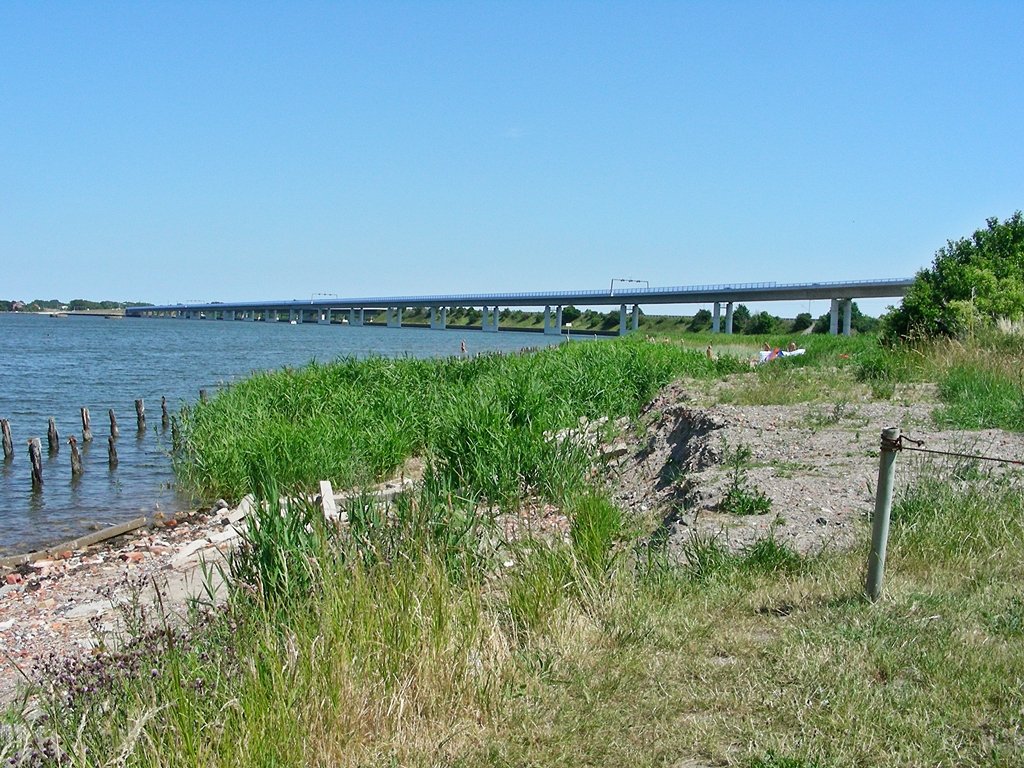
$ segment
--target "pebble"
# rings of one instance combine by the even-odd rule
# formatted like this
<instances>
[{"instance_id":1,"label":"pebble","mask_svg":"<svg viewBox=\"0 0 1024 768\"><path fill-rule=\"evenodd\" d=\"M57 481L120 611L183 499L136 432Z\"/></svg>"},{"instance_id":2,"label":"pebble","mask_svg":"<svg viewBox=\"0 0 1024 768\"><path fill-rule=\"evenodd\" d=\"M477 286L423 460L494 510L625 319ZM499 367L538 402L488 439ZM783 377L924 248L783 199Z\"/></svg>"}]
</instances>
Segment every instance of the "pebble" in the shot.
<instances>
[{"instance_id":1,"label":"pebble","mask_svg":"<svg viewBox=\"0 0 1024 768\"><path fill-rule=\"evenodd\" d=\"M211 547L206 535L222 532L218 519L195 514L177 514L178 526L146 531L107 542L87 551L75 553L69 550L6 574L0 572L0 596L3 600L0 627L0 706L10 699L22 677L15 664L29 674L34 663L52 653L58 656L73 656L93 648L96 642L92 620L108 631L115 629L119 614L117 607L127 599L129 589L125 581L128 574L143 582L167 576L173 561L180 552ZM180 574L190 573L196 566L196 561L180 562L177 569ZM230 532L237 537L237 530L231 527Z\"/></svg>"}]
</instances>

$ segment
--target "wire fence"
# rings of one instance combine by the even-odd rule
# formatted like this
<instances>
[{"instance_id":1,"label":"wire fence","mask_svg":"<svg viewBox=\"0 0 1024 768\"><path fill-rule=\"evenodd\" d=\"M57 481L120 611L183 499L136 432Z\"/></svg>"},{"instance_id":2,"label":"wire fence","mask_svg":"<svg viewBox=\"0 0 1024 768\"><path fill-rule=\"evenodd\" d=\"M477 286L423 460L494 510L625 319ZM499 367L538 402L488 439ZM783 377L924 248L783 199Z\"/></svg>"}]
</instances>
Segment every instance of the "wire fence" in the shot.
<instances>
[{"instance_id":1,"label":"wire fence","mask_svg":"<svg viewBox=\"0 0 1024 768\"><path fill-rule=\"evenodd\" d=\"M897 427L882 430L878 477L874 514L872 520L872 544L868 559L865 592L869 599L874 602L881 598L893 494L896 456L902 451L906 451L972 460L1024 466L1024 459L1001 457L924 447L924 441L905 435Z\"/></svg>"},{"instance_id":2,"label":"wire fence","mask_svg":"<svg viewBox=\"0 0 1024 768\"><path fill-rule=\"evenodd\" d=\"M1009 458L934 449L924 447L924 440L918 440L902 433L896 440L888 440L883 433L882 442L883 448L887 447L895 451L909 451L951 457L994 462L1024 466L1024 459L1017 459Z\"/></svg>"}]
</instances>

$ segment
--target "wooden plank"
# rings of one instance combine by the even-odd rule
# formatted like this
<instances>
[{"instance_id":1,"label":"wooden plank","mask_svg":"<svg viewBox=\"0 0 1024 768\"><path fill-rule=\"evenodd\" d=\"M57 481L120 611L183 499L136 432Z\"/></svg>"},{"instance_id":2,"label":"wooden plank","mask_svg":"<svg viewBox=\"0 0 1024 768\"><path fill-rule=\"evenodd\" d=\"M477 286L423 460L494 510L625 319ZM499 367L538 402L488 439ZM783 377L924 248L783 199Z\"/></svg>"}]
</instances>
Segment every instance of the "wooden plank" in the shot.
<instances>
[{"instance_id":1,"label":"wooden plank","mask_svg":"<svg viewBox=\"0 0 1024 768\"><path fill-rule=\"evenodd\" d=\"M41 550L28 553L0 558L0 568L9 568L43 559L51 558L62 552L82 550L92 545L135 530L146 525L147 517L139 517L129 521Z\"/></svg>"}]
</instances>

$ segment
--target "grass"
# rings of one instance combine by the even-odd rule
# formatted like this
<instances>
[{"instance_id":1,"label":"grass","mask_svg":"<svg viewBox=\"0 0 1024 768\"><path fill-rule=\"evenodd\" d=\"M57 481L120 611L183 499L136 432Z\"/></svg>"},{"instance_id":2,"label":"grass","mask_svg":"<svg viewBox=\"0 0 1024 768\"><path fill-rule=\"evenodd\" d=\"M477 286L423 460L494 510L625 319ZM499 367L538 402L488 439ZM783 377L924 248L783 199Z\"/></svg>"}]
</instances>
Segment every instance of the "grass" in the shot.
<instances>
[{"instance_id":1,"label":"grass","mask_svg":"<svg viewBox=\"0 0 1024 768\"><path fill-rule=\"evenodd\" d=\"M1024 511L1019 478L982 475L959 487L935 481L949 469L928 463L901 468L901 492L894 510L885 600L875 605L862 600L864 551L807 560L769 539L734 555L712 539L692 539L685 563L627 557L622 547L623 523L606 500L592 494L575 503L569 540L499 542L473 506L449 500L441 487L404 499L392 512L366 516L350 534L326 527L301 503L288 511L304 522L305 538L282 547L276 514L263 513L249 548L240 549L229 609L209 616L192 636L158 633L128 667L145 672L107 680L48 704L46 728L70 765L93 764L89 755L124 756L123 764L143 766L212 765L660 765L692 758L700 765L1020 765L1021 706L1020 581L1024 573ZM452 538L436 523L447 516L476 522ZM304 573L302 588L287 573Z\"/></svg>"},{"instance_id":2,"label":"grass","mask_svg":"<svg viewBox=\"0 0 1024 768\"><path fill-rule=\"evenodd\" d=\"M900 458L884 598L873 605L862 597L866 549L806 559L769 537L741 552L730 552L715 538L695 535L671 553L664 538L639 530L586 478L574 455L553 453L545 433L598 415L634 414L667 376L722 377L734 363L709 364L699 351L633 341L571 347L532 356L456 361L349 361L254 379L189 412L184 427L196 481L255 488L268 498L227 566L232 575L227 606L195 612L186 631L160 615L129 623L138 630L121 649L55 671L40 700L45 717L0 732L0 759L28 765L220 766L477 765L635 765L840 766L1021 765L1024 703L1021 691L1024 557L1024 477L975 465ZM367 495L349 502L347 527L329 526L311 503L296 501L279 510L278 487L305 486L300 467L337 479L316 462L333 460L339 477L370 479L419 452L431 462L423 486L384 509ZM522 499L524 494L558 495L569 524L567 534L505 541L484 498ZM957 366L914 350L913 376ZM834 364L838 346L809 352L802 368ZM305 441L300 429L313 429L333 450ZM855 347L841 368L853 374L860 366Z\"/></svg>"},{"instance_id":3,"label":"grass","mask_svg":"<svg viewBox=\"0 0 1024 768\"><path fill-rule=\"evenodd\" d=\"M428 457L432 470L451 483L502 504L512 505L528 490L556 500L579 490L587 459L572 443L552 441L549 434L577 424L580 418L632 415L666 383L679 375L714 377L742 369L732 357L711 361L695 350L628 339L604 343L575 343L529 355L489 355L467 360L369 359L310 365L302 369L259 374L183 412L178 466L183 479L205 495L237 497L258 489L257 478L271 477L284 486L313 488L319 479L329 479L338 487L360 486L391 474L413 455Z\"/></svg>"},{"instance_id":4,"label":"grass","mask_svg":"<svg viewBox=\"0 0 1024 768\"><path fill-rule=\"evenodd\" d=\"M751 487L747 478L747 471L750 467L751 453L749 446L739 445L729 451L728 446L723 446L723 461L728 467L728 487L719 505L721 511L736 515L753 515L764 514L770 511L772 504L771 499L759 489Z\"/></svg>"}]
</instances>

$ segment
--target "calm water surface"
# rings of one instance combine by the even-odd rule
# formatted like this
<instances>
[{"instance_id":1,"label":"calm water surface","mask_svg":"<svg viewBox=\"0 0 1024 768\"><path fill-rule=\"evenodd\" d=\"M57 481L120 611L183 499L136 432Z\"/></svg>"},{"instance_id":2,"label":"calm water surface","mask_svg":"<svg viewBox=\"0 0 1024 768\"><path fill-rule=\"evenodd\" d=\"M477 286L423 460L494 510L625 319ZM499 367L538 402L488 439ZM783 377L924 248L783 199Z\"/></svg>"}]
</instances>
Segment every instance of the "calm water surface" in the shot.
<instances>
[{"instance_id":1,"label":"calm water surface","mask_svg":"<svg viewBox=\"0 0 1024 768\"><path fill-rule=\"evenodd\" d=\"M120 522L140 514L189 508L197 502L177 490L169 456L170 435L161 430L160 397L166 397L172 414L184 403L196 400L200 389L214 390L253 371L301 365L313 359L325 361L344 356L366 357L370 355L432 357L458 354L461 339L465 339L469 352L508 351L560 342L558 338L530 333L405 329L240 322L129 319L119 320L85 317L54 318L45 316L0 313L0 417L10 420L14 443L14 460L0 463L0 553L21 552L80 535L96 526ZM83 448L84 473L72 483L67 437L75 433L81 445L80 406L90 408L94 441ZM42 439L44 487L33 493L27 447L30 436ZM121 434L117 447L120 463L115 470L108 469L109 408L115 410ZM54 417L63 443L59 454L47 456L47 421ZM134 399L145 399L148 431L137 435Z\"/></svg>"}]
</instances>

